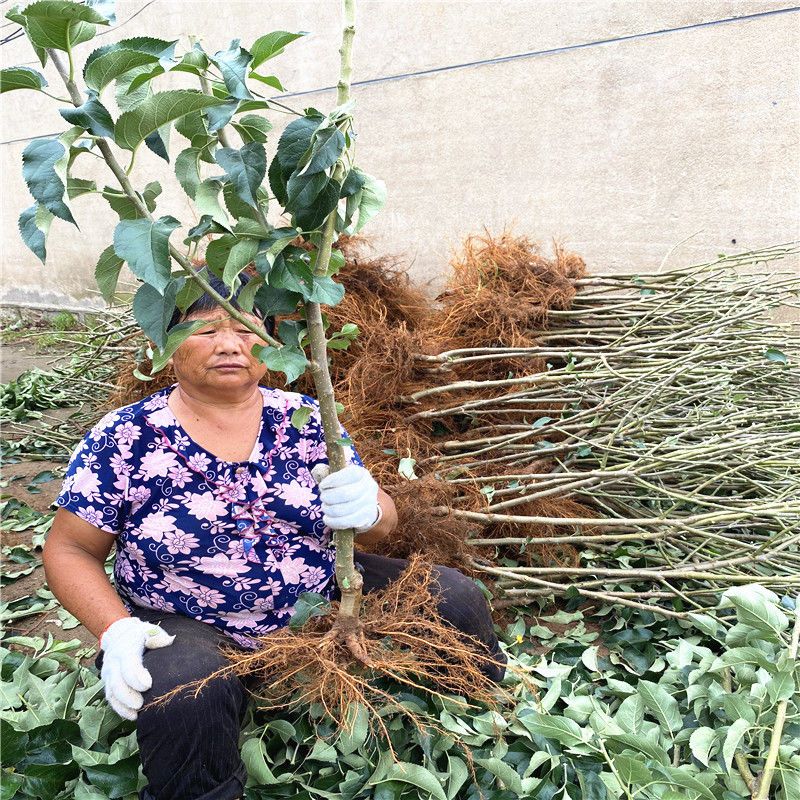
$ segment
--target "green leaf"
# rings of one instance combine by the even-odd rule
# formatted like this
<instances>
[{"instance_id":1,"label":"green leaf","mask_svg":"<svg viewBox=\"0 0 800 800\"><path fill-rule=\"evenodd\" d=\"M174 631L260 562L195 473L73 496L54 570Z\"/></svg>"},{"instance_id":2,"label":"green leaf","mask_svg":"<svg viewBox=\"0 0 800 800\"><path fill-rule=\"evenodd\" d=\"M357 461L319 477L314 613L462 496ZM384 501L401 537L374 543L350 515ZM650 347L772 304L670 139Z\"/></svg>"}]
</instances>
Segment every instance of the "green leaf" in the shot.
<instances>
[{"instance_id":1,"label":"green leaf","mask_svg":"<svg viewBox=\"0 0 800 800\"><path fill-rule=\"evenodd\" d=\"M375 783L375 785L389 781L397 781L415 786L437 800L448 800L444 790L437 777L424 767L408 762L398 761L390 766L384 779Z\"/></svg>"},{"instance_id":2,"label":"green leaf","mask_svg":"<svg viewBox=\"0 0 800 800\"><path fill-rule=\"evenodd\" d=\"M219 201L219 194L223 185L221 180L210 178L200 182L196 190L194 199L198 214L211 216L212 220L226 229L230 229L230 222Z\"/></svg>"},{"instance_id":3,"label":"green leaf","mask_svg":"<svg viewBox=\"0 0 800 800\"><path fill-rule=\"evenodd\" d=\"M258 242L253 239L245 238L247 239L239 239L232 247L223 272L223 280L227 287L233 287L234 281L243 270L254 260L258 247Z\"/></svg>"},{"instance_id":4,"label":"green leaf","mask_svg":"<svg viewBox=\"0 0 800 800\"><path fill-rule=\"evenodd\" d=\"M742 586L737 586L726 589L722 596L721 605L728 604L735 606L738 621L742 624L750 626L772 635L773 639L780 641L780 633L788 627L788 621L777 605L777 599L775 595L762 587L753 584Z\"/></svg>"},{"instance_id":5,"label":"green leaf","mask_svg":"<svg viewBox=\"0 0 800 800\"><path fill-rule=\"evenodd\" d=\"M683 726L682 719L678 703L661 685L645 680L640 680L637 686L640 695L646 707L660 723L666 726L668 730L674 733L680 730Z\"/></svg>"},{"instance_id":6,"label":"green leaf","mask_svg":"<svg viewBox=\"0 0 800 800\"><path fill-rule=\"evenodd\" d=\"M287 200L285 205L286 211L294 211L311 206L316 199L329 182L330 178L324 173L321 172L310 176L301 176L296 173L291 176L287 184Z\"/></svg>"},{"instance_id":7,"label":"green leaf","mask_svg":"<svg viewBox=\"0 0 800 800\"><path fill-rule=\"evenodd\" d=\"M50 48L65 51L92 38L96 30L95 25L109 25L108 20L88 6L66 0L38 0L19 11L18 15L24 18L23 26L32 43L40 48Z\"/></svg>"},{"instance_id":8,"label":"green leaf","mask_svg":"<svg viewBox=\"0 0 800 800\"><path fill-rule=\"evenodd\" d=\"M40 800L56 800L56 796L63 790L67 782L79 775L79 767L74 764L33 764L26 768L24 775L23 794L29 797L40 798Z\"/></svg>"},{"instance_id":9,"label":"green leaf","mask_svg":"<svg viewBox=\"0 0 800 800\"><path fill-rule=\"evenodd\" d=\"M304 31L296 33L292 33L285 31L274 31L258 38L253 44L250 50L253 58L252 63L252 69L256 68L265 61L283 53L286 46L297 39L308 34Z\"/></svg>"},{"instance_id":10,"label":"green leaf","mask_svg":"<svg viewBox=\"0 0 800 800\"><path fill-rule=\"evenodd\" d=\"M178 348L190 335L207 324L204 320L195 320L179 323L169 330L164 346L155 353L152 361L151 376L162 370ZM169 313L171 318L172 312Z\"/></svg>"},{"instance_id":11,"label":"green leaf","mask_svg":"<svg viewBox=\"0 0 800 800\"><path fill-rule=\"evenodd\" d=\"M95 268L95 278L99 288L103 297L109 305L113 305L116 288L120 272L124 262L116 253L113 245L109 245L101 254Z\"/></svg>"},{"instance_id":12,"label":"green leaf","mask_svg":"<svg viewBox=\"0 0 800 800\"><path fill-rule=\"evenodd\" d=\"M353 753L363 746L369 734L369 715L365 705L357 702L348 706L344 723L336 743L336 747L340 754L347 755Z\"/></svg>"},{"instance_id":13,"label":"green leaf","mask_svg":"<svg viewBox=\"0 0 800 800\"><path fill-rule=\"evenodd\" d=\"M121 220L135 219L139 219L143 218L143 212L140 211L136 204L125 192L107 186L102 189L102 197L108 202L110 206L119 216Z\"/></svg>"},{"instance_id":14,"label":"green leaf","mask_svg":"<svg viewBox=\"0 0 800 800\"><path fill-rule=\"evenodd\" d=\"M130 50L124 50L113 51L101 56L85 67L84 74L87 86L99 92L115 79L137 67L157 63L159 59L152 54Z\"/></svg>"},{"instance_id":15,"label":"green leaf","mask_svg":"<svg viewBox=\"0 0 800 800\"><path fill-rule=\"evenodd\" d=\"M291 424L297 431L302 431L313 413L313 408L306 406L301 406L292 413L291 418Z\"/></svg>"},{"instance_id":16,"label":"green leaf","mask_svg":"<svg viewBox=\"0 0 800 800\"><path fill-rule=\"evenodd\" d=\"M24 776L17 773L2 771L2 780L0 780L0 800L11 800L11 798L16 797L18 791L24 782Z\"/></svg>"},{"instance_id":17,"label":"green leaf","mask_svg":"<svg viewBox=\"0 0 800 800\"><path fill-rule=\"evenodd\" d=\"M278 782L266 762L262 745L261 739L253 737L245 741L241 749L241 755L249 776L259 785L265 786L277 784Z\"/></svg>"},{"instance_id":18,"label":"green leaf","mask_svg":"<svg viewBox=\"0 0 800 800\"><path fill-rule=\"evenodd\" d=\"M777 703L783 700L789 700L794 696L796 689L793 674L789 671L784 670L779 672L773 676L766 686L768 695L773 703Z\"/></svg>"},{"instance_id":19,"label":"green leaf","mask_svg":"<svg viewBox=\"0 0 800 800\"><path fill-rule=\"evenodd\" d=\"M63 143L55 138L34 139L23 151L23 176L33 197L55 216L77 226L70 210L64 202L65 184L59 175L59 162L68 156L68 152Z\"/></svg>"},{"instance_id":20,"label":"green leaf","mask_svg":"<svg viewBox=\"0 0 800 800\"><path fill-rule=\"evenodd\" d=\"M357 219L345 228L344 232L350 235L354 235L360 231L371 218L375 216L385 203L387 195L385 182L365 174L363 188L347 201L349 208L351 199L355 198L357 202Z\"/></svg>"},{"instance_id":21,"label":"green leaf","mask_svg":"<svg viewBox=\"0 0 800 800\"><path fill-rule=\"evenodd\" d=\"M226 171L228 179L235 187L237 194L244 202L253 207L257 207L257 192L266 174L266 155L263 145L259 142L254 141L246 144L238 151L231 148L220 148L215 155L216 162Z\"/></svg>"},{"instance_id":22,"label":"green leaf","mask_svg":"<svg viewBox=\"0 0 800 800\"><path fill-rule=\"evenodd\" d=\"M64 119L71 124L83 128L91 134L110 138L114 136L114 123L109 112L99 100L96 92L90 89L87 93L88 99L81 106L70 109L60 109L59 112Z\"/></svg>"},{"instance_id":23,"label":"green leaf","mask_svg":"<svg viewBox=\"0 0 800 800\"><path fill-rule=\"evenodd\" d=\"M314 277L313 287L311 292L307 299L312 302L333 306L337 305L342 299L346 291L342 284L337 283L328 277ZM346 349L347 342L344 347L339 349Z\"/></svg>"},{"instance_id":24,"label":"green leaf","mask_svg":"<svg viewBox=\"0 0 800 800\"><path fill-rule=\"evenodd\" d=\"M657 767L668 779L667 783L687 789L696 792L709 800L716 800L714 793L697 777L691 773L685 768L674 767L663 764L658 764Z\"/></svg>"},{"instance_id":25,"label":"green leaf","mask_svg":"<svg viewBox=\"0 0 800 800\"><path fill-rule=\"evenodd\" d=\"M285 88L277 77L271 75L269 76L261 75L255 72L250 72L249 77L267 85L275 89L280 92L286 92Z\"/></svg>"},{"instance_id":26,"label":"green leaf","mask_svg":"<svg viewBox=\"0 0 800 800\"><path fill-rule=\"evenodd\" d=\"M18 222L18 227L22 238L25 244L44 264L46 259L46 241L53 215L42 205L38 203L21 212Z\"/></svg>"},{"instance_id":27,"label":"green leaf","mask_svg":"<svg viewBox=\"0 0 800 800\"><path fill-rule=\"evenodd\" d=\"M508 764L497 758L481 758L475 757L474 761L502 781L505 788L510 790L517 795L524 795L520 775Z\"/></svg>"},{"instance_id":28,"label":"green leaf","mask_svg":"<svg viewBox=\"0 0 800 800\"><path fill-rule=\"evenodd\" d=\"M114 250L117 256L126 261L134 274L162 294L170 280L171 264L169 252L169 237L172 231L180 225L178 220L169 215L155 220L145 219L121 220L114 231Z\"/></svg>"},{"instance_id":29,"label":"green leaf","mask_svg":"<svg viewBox=\"0 0 800 800\"><path fill-rule=\"evenodd\" d=\"M23 66L19 66L0 70L0 94L20 89L39 90L43 89L48 83L43 75L36 70Z\"/></svg>"},{"instance_id":30,"label":"green leaf","mask_svg":"<svg viewBox=\"0 0 800 800\"><path fill-rule=\"evenodd\" d=\"M291 122L284 130L279 140L276 156L279 163L283 170L289 172L285 176L286 180L296 168L299 160L309 148L314 133L324 119L321 114L317 113L302 117Z\"/></svg>"},{"instance_id":31,"label":"green leaf","mask_svg":"<svg viewBox=\"0 0 800 800\"><path fill-rule=\"evenodd\" d=\"M293 217L295 224L307 231L316 229L322 226L328 216L336 207L339 199L341 185L336 181L330 180L323 188L311 205L305 208L298 208Z\"/></svg>"},{"instance_id":32,"label":"green leaf","mask_svg":"<svg viewBox=\"0 0 800 800\"><path fill-rule=\"evenodd\" d=\"M305 369L309 362L302 350L288 346L277 348L270 346L253 345L253 354L273 372L283 372L287 379L287 385L291 383L304 373Z\"/></svg>"},{"instance_id":33,"label":"green leaf","mask_svg":"<svg viewBox=\"0 0 800 800\"><path fill-rule=\"evenodd\" d=\"M788 359L786 355L781 351L777 348L771 347L765 351L765 355L768 360L783 364L784 365L788 364Z\"/></svg>"},{"instance_id":34,"label":"green leaf","mask_svg":"<svg viewBox=\"0 0 800 800\"><path fill-rule=\"evenodd\" d=\"M234 39L228 50L216 52L210 60L219 68L229 94L233 97L239 99L253 99L253 95L248 90L246 84L247 68L252 58L249 52L239 46L240 39Z\"/></svg>"},{"instance_id":35,"label":"green leaf","mask_svg":"<svg viewBox=\"0 0 800 800\"><path fill-rule=\"evenodd\" d=\"M210 132L217 132L230 122L235 113L239 110L244 101L234 99L232 100L225 100L216 106L206 109L205 113L207 120L207 127Z\"/></svg>"},{"instance_id":36,"label":"green leaf","mask_svg":"<svg viewBox=\"0 0 800 800\"><path fill-rule=\"evenodd\" d=\"M696 729L692 732L689 741L689 746L692 753L697 760L701 762L704 766L708 767L711 750L716 741L716 733L712 728L704 726Z\"/></svg>"},{"instance_id":37,"label":"green leaf","mask_svg":"<svg viewBox=\"0 0 800 800\"><path fill-rule=\"evenodd\" d=\"M577 723L570 719L560 716L542 714L534 711L519 717L519 720L525 728L534 733L559 742L568 746L573 746L584 742L582 730Z\"/></svg>"},{"instance_id":38,"label":"green leaf","mask_svg":"<svg viewBox=\"0 0 800 800\"><path fill-rule=\"evenodd\" d=\"M608 739L615 742L618 742L646 755L657 763L666 763L668 760L667 752L664 748L653 744L643 736L639 734L609 734Z\"/></svg>"},{"instance_id":39,"label":"green leaf","mask_svg":"<svg viewBox=\"0 0 800 800\"><path fill-rule=\"evenodd\" d=\"M175 308L177 291L180 287L179 281L169 281L162 293L148 283L142 284L137 291L133 301L133 310L134 316L144 332L160 350L165 349L167 342L167 327Z\"/></svg>"},{"instance_id":40,"label":"green leaf","mask_svg":"<svg viewBox=\"0 0 800 800\"><path fill-rule=\"evenodd\" d=\"M265 118L255 114L248 114L243 116L236 122L232 123L232 127L239 133L244 143L253 142L253 141L263 143L267 142L267 134L272 128L271 123Z\"/></svg>"},{"instance_id":41,"label":"green leaf","mask_svg":"<svg viewBox=\"0 0 800 800\"><path fill-rule=\"evenodd\" d=\"M728 728L722 748L723 759L727 770L730 772L735 752L745 733L751 728L751 724L745 719L738 719Z\"/></svg>"},{"instance_id":42,"label":"green leaf","mask_svg":"<svg viewBox=\"0 0 800 800\"><path fill-rule=\"evenodd\" d=\"M195 147L190 147L182 151L175 160L175 174L178 178L178 182L193 201L201 182L200 172L200 151Z\"/></svg>"},{"instance_id":43,"label":"green leaf","mask_svg":"<svg viewBox=\"0 0 800 800\"><path fill-rule=\"evenodd\" d=\"M652 773L644 764L639 756L632 756L628 753L617 754L612 756L615 768L623 782L629 785L634 784L644 785L652 781L653 777Z\"/></svg>"},{"instance_id":44,"label":"green leaf","mask_svg":"<svg viewBox=\"0 0 800 800\"><path fill-rule=\"evenodd\" d=\"M309 175L321 172L334 165L344 150L345 144L345 137L337 127L330 127L320 130L318 129L313 137L310 158L308 162L303 168L300 174Z\"/></svg>"},{"instance_id":45,"label":"green leaf","mask_svg":"<svg viewBox=\"0 0 800 800\"><path fill-rule=\"evenodd\" d=\"M614 718L618 725L624 730L632 734L637 734L641 731L644 719L644 703L639 695L632 695L623 700Z\"/></svg>"},{"instance_id":46,"label":"green leaf","mask_svg":"<svg viewBox=\"0 0 800 800\"><path fill-rule=\"evenodd\" d=\"M133 150L147 137L162 126L193 112L221 105L226 101L219 98L212 97L196 90L172 90L153 94L131 110L127 111L120 116L115 125L115 142L124 149Z\"/></svg>"},{"instance_id":47,"label":"green leaf","mask_svg":"<svg viewBox=\"0 0 800 800\"><path fill-rule=\"evenodd\" d=\"M97 187L94 181L84 179L74 178L70 176L67 182L67 194L70 200L74 199L83 195L95 192L97 191Z\"/></svg>"},{"instance_id":48,"label":"green leaf","mask_svg":"<svg viewBox=\"0 0 800 800\"><path fill-rule=\"evenodd\" d=\"M303 298L300 294L281 288L264 285L259 288L255 295L254 305L264 317L282 314L291 314L295 312L298 304Z\"/></svg>"},{"instance_id":49,"label":"green leaf","mask_svg":"<svg viewBox=\"0 0 800 800\"><path fill-rule=\"evenodd\" d=\"M136 792L138 781L138 774L140 759L138 752L113 764L89 766L82 767L90 783L103 791L105 797L115 800Z\"/></svg>"}]
</instances>

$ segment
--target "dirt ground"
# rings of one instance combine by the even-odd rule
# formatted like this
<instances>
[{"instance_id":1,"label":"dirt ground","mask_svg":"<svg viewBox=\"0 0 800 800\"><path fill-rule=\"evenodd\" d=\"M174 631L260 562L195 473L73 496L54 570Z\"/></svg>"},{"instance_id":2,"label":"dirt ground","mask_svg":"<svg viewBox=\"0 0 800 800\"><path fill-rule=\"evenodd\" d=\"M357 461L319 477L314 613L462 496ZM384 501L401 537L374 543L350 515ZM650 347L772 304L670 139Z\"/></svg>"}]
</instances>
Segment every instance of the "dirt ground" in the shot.
<instances>
[{"instance_id":1,"label":"dirt ground","mask_svg":"<svg viewBox=\"0 0 800 800\"><path fill-rule=\"evenodd\" d=\"M65 467L63 461L33 460L2 464L1 490L3 498L13 497L39 512L46 513L59 493ZM85 645L96 647L96 638L81 625L65 630L61 626L61 622L55 610L10 621L5 628L5 636L20 635L46 637L48 633L59 639L79 638ZM0 384L13 380L26 370L36 367L45 370L59 353L50 347L46 353L38 352L34 344L27 342L16 342L4 345L0 350ZM44 569L40 564L31 574L22 576L0 589L3 604L32 595L46 585ZM2 548L31 543L31 531L16 532L1 531L0 538ZM44 414L40 423L46 425L49 419L61 418L70 414L73 409L58 409ZM33 485L31 480L45 472L53 472L53 479ZM36 554L41 558L41 551Z\"/></svg>"}]
</instances>

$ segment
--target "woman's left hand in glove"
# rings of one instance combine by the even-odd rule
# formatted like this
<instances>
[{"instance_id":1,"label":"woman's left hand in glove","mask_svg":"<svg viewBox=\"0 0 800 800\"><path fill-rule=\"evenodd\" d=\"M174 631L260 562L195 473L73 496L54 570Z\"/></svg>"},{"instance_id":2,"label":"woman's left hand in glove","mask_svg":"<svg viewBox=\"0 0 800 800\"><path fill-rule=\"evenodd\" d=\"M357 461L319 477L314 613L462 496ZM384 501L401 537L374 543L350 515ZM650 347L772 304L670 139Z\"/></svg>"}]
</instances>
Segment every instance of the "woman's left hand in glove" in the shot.
<instances>
[{"instance_id":1,"label":"woman's left hand in glove","mask_svg":"<svg viewBox=\"0 0 800 800\"><path fill-rule=\"evenodd\" d=\"M362 533L373 527L381 517L381 510L378 500L379 486L366 468L355 464L351 464L340 470L329 474L320 481L319 486L324 524L334 530L354 529L355 533Z\"/></svg>"}]
</instances>

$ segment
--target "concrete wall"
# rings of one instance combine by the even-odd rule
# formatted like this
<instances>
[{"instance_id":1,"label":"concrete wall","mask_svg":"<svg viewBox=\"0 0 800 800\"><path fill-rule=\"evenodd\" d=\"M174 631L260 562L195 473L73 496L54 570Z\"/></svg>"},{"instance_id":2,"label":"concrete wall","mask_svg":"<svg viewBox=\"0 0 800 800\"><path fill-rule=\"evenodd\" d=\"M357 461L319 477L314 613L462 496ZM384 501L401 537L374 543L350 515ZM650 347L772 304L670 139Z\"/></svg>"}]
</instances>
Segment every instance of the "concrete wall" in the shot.
<instances>
[{"instance_id":1,"label":"concrete wall","mask_svg":"<svg viewBox=\"0 0 800 800\"><path fill-rule=\"evenodd\" d=\"M546 243L555 236L585 257L591 271L655 271L668 255L667 266L707 260L719 252L736 252L800 238L800 15L786 2L743 0L580 0L568 3L545 0L360 0L354 71L359 164L385 180L390 194L386 208L368 228L379 251L405 254L415 280L437 291L449 257L468 233L508 227ZM337 0L272 0L268 3L233 0L117 0L118 27L78 51L81 64L92 47L132 35L200 36L208 50L224 49L235 36L246 46L263 33L277 29L311 31L272 63L291 96L284 101L298 110L310 105L326 110L334 104L340 36L340 9ZM46 268L20 243L16 217L31 201L21 176L21 153L30 138L64 130L56 102L35 93L17 92L2 96L2 226L3 300L76 306L98 303L91 274L98 254L108 244L117 217L96 197L81 197L73 203L81 231L55 220L50 235ZM191 223L188 202L175 181L167 181L163 162L141 147L133 175L137 186L160 176L165 190L157 209ZM26 39L20 37L1 48L2 65L36 64ZM112 182L102 163L84 157L79 176ZM55 93L62 94L58 76L49 65L45 72ZM186 144L174 136L173 156ZM271 117L278 131L287 117Z\"/></svg>"}]
</instances>

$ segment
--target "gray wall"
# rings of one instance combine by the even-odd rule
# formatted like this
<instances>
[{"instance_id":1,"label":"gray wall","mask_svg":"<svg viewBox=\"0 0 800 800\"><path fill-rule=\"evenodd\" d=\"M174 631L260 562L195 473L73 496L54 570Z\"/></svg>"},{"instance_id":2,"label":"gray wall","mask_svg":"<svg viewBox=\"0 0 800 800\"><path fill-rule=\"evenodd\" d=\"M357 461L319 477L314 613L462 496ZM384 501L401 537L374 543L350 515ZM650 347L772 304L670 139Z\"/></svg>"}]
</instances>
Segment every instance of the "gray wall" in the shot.
<instances>
[{"instance_id":1,"label":"gray wall","mask_svg":"<svg viewBox=\"0 0 800 800\"><path fill-rule=\"evenodd\" d=\"M736 252L800 238L800 12L767 13L790 7L788 2L719 1L507 0L360 0L354 64L358 161L365 170L385 180L390 195L383 213L367 228L378 251L405 254L415 280L437 291L450 255L468 233L512 228L546 244L555 236L584 256L591 271L646 271L713 258L719 252ZM325 111L334 104L340 41L340 9L337 0L274 1L117 0L119 27L97 40L98 45L129 36L150 34L166 38L200 35L208 50L223 49L237 35L245 47L261 34L276 29L311 31L272 63L292 97L285 101L298 110L310 104ZM64 130L57 102L33 93L16 92L2 97L2 300L75 306L99 303L91 276L98 253L108 244L116 219L100 198L82 197L72 203L82 230L54 221L46 268L20 243L16 217L31 201L20 173L21 153L30 138ZM188 202L176 182L162 178L165 190L157 210L191 222ZM141 147L133 176L137 186L164 174L164 163ZM2 65L36 64L23 37L1 48ZM100 162L83 158L79 176L113 181ZM51 90L62 93L57 73L47 66ZM271 118L278 130L287 120L280 114ZM173 156L186 144L174 136ZM95 43L78 51L81 64Z\"/></svg>"}]
</instances>

